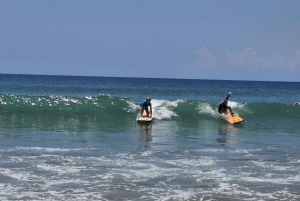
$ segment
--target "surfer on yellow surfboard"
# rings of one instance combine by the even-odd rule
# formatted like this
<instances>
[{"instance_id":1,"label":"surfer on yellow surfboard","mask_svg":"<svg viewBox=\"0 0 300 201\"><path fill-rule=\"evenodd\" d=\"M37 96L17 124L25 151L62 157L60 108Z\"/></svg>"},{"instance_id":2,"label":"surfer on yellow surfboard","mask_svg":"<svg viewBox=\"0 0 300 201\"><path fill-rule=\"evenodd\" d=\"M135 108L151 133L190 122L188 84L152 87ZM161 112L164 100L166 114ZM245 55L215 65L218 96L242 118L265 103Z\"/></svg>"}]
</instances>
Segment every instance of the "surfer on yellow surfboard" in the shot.
<instances>
[{"instance_id":1,"label":"surfer on yellow surfboard","mask_svg":"<svg viewBox=\"0 0 300 201\"><path fill-rule=\"evenodd\" d=\"M228 122L232 124L239 123L239 122L243 122L244 120L240 117L238 115L234 115L231 107L227 105L228 103L228 98L230 97L231 93L232 92L228 92L228 93L227 97L223 100L221 104L219 105L218 112L223 115L224 119ZM229 109L230 113L230 114L227 113Z\"/></svg>"},{"instance_id":2,"label":"surfer on yellow surfboard","mask_svg":"<svg viewBox=\"0 0 300 201\"><path fill-rule=\"evenodd\" d=\"M226 104L228 104L228 99L231 94L231 91L230 93L229 91L227 96L222 102L219 106L218 108L218 112L221 114L225 114L226 116L228 109L233 117L233 115L232 108Z\"/></svg>"}]
</instances>

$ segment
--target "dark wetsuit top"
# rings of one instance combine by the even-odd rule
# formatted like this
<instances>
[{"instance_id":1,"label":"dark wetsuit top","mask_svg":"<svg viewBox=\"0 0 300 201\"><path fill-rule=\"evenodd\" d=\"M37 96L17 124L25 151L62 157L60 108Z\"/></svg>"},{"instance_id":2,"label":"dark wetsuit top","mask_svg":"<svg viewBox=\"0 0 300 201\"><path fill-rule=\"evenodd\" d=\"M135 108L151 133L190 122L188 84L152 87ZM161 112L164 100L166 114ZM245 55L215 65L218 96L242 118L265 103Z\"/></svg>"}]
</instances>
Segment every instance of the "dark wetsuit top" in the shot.
<instances>
[{"instance_id":1,"label":"dark wetsuit top","mask_svg":"<svg viewBox=\"0 0 300 201\"><path fill-rule=\"evenodd\" d=\"M140 104L140 106L142 106L147 110L148 110L148 106L150 106L150 110L152 111L152 107L150 102L149 105L146 100L143 100Z\"/></svg>"},{"instance_id":2,"label":"dark wetsuit top","mask_svg":"<svg viewBox=\"0 0 300 201\"><path fill-rule=\"evenodd\" d=\"M228 112L227 111L227 106L226 106L223 104L226 99L228 102L228 99L230 95L229 93L226 98L225 97L224 101L221 101L223 102L219 105L218 110L218 111L220 114Z\"/></svg>"}]
</instances>

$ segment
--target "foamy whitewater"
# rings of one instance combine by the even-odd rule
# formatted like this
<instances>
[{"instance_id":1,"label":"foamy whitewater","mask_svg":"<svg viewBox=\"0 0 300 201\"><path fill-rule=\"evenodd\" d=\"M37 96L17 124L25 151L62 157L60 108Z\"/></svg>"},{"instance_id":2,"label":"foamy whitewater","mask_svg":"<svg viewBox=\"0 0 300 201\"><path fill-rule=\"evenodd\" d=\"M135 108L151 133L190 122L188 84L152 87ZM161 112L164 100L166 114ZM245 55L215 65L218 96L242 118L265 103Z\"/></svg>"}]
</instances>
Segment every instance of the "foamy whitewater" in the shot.
<instances>
[{"instance_id":1,"label":"foamy whitewater","mask_svg":"<svg viewBox=\"0 0 300 201\"><path fill-rule=\"evenodd\" d=\"M300 83L198 80L89 77L17 75L4 75L0 76L0 200L159 200L163 201L184 200L206 201L277 200L300 200L300 128L299 124L300 106L292 104L300 100ZM218 105L226 96L229 91L233 92L228 102L235 113L244 118L245 122L233 125L226 122L217 111ZM155 120L151 123L138 123L136 120L139 114L139 102L151 95Z\"/></svg>"}]
</instances>

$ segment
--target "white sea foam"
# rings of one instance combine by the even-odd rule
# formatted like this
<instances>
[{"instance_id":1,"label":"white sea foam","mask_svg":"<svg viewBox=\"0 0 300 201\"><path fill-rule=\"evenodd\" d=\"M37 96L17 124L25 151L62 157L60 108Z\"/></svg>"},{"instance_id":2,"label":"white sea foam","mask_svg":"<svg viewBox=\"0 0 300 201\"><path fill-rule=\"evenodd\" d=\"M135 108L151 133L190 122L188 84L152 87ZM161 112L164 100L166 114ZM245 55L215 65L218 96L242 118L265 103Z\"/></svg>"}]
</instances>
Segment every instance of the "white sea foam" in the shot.
<instances>
[{"instance_id":1,"label":"white sea foam","mask_svg":"<svg viewBox=\"0 0 300 201\"><path fill-rule=\"evenodd\" d=\"M219 114L217 110L213 108L212 107L210 104L201 102L201 103L198 104L197 109L198 109L200 114L209 114L215 117L219 116Z\"/></svg>"},{"instance_id":2,"label":"white sea foam","mask_svg":"<svg viewBox=\"0 0 300 201\"><path fill-rule=\"evenodd\" d=\"M196 109L198 110L200 114L208 114L214 117L220 117L220 114L218 112L218 108L216 108L212 107L209 103L204 102L200 102L197 107ZM228 101L228 106L229 106L235 111L232 111L236 114L238 114L239 111L248 112L249 114L249 112L245 106L247 104L243 104L236 102L232 101Z\"/></svg>"},{"instance_id":3,"label":"white sea foam","mask_svg":"<svg viewBox=\"0 0 300 201\"><path fill-rule=\"evenodd\" d=\"M160 199L160 200L164 201L173 200L186 200L192 197L195 193L193 190L186 190L188 191L181 190L177 189L179 190L173 190L171 194L173 195L168 195Z\"/></svg>"},{"instance_id":4,"label":"white sea foam","mask_svg":"<svg viewBox=\"0 0 300 201\"><path fill-rule=\"evenodd\" d=\"M18 150L34 150L38 151L51 152L61 152L76 151L85 150L81 148L74 149L70 149L58 148L53 148L37 147L16 147L9 149L13 151Z\"/></svg>"},{"instance_id":5,"label":"white sea foam","mask_svg":"<svg viewBox=\"0 0 300 201\"><path fill-rule=\"evenodd\" d=\"M135 104L135 102L126 100L125 102L128 104L128 108L127 109L132 112L133 112L139 109L140 107L140 106Z\"/></svg>"},{"instance_id":6,"label":"white sea foam","mask_svg":"<svg viewBox=\"0 0 300 201\"><path fill-rule=\"evenodd\" d=\"M89 96L85 96L85 99L89 100L93 100L93 97Z\"/></svg>"},{"instance_id":7,"label":"white sea foam","mask_svg":"<svg viewBox=\"0 0 300 201\"><path fill-rule=\"evenodd\" d=\"M205 200L213 200L217 197L231 197L242 198L251 197L255 200L266 199L276 199L281 196L286 196L289 198L295 198L295 195L287 191L264 193L258 190L254 191L238 183L240 182L267 183L281 184L283 179L265 175L261 179L252 176L247 172L243 172L240 168L233 171L229 168L223 167L218 167L218 162L214 156L206 156L207 154L199 152L201 154L196 157L183 157L192 154L186 150L181 154L175 153L179 158L159 158L159 152L147 151L147 154L120 152L112 156L89 157L71 156L60 155L57 149L46 149L57 153L57 155L19 156L15 157L20 159L13 161L17 164L24 163L36 163L35 170L29 167L25 168L0 168L1 174L21 182L27 182L26 186L20 185L0 185L3 190L0 190L0 198L7 197L11 200L28 198L35 199L42 199L61 200L65 199L80 200L94 199L105 200L101 194L110 195L113 188L116 194L120 193L126 199L126 193L136 192L134 199L165 200L185 200L199 198ZM291 177L286 179L290 182L297 182L299 177L294 179ZM199 194L199 188L194 187L199 185L204 185L208 188L201 188L201 194ZM239 153L234 150L228 150L228 154ZM25 187L27 188L27 193L23 192ZM41 150L35 147L31 150ZM219 149L218 152L224 151L224 149ZM34 187L38 190L30 190ZM18 191L22 193L16 194ZM210 151L207 153L214 153ZM149 192L149 185L151 189Z\"/></svg>"},{"instance_id":8,"label":"white sea foam","mask_svg":"<svg viewBox=\"0 0 300 201\"><path fill-rule=\"evenodd\" d=\"M4 168L0 168L0 171L2 175L9 177L18 181L30 181L34 180L39 181L40 179L40 177L25 170L16 168L14 169Z\"/></svg>"},{"instance_id":9,"label":"white sea foam","mask_svg":"<svg viewBox=\"0 0 300 201\"><path fill-rule=\"evenodd\" d=\"M228 101L228 105L232 107L234 113L238 114L237 112L251 113L251 112L248 107L247 104L248 103L240 103L232 101Z\"/></svg>"},{"instance_id":10,"label":"white sea foam","mask_svg":"<svg viewBox=\"0 0 300 201\"><path fill-rule=\"evenodd\" d=\"M173 109L171 108L175 108L177 107L179 103L184 102L183 100L170 101L166 100L162 100L152 99L151 101L153 113L153 117L156 119L170 119L173 117L177 117L177 114L171 110ZM140 108L140 106L138 105L131 105L133 104L129 102L129 103L127 102L132 110L136 110ZM138 113L137 115L137 119L138 117L140 113Z\"/></svg>"},{"instance_id":11,"label":"white sea foam","mask_svg":"<svg viewBox=\"0 0 300 201\"><path fill-rule=\"evenodd\" d=\"M208 103L204 102L200 102L197 107L196 109L198 110L200 114L208 114L214 117L221 117L221 116L218 111L218 108L214 108ZM228 105L232 107L234 113L238 115L238 112L241 111L246 111L244 107L245 105L246 104L241 104L236 102L230 101L228 101Z\"/></svg>"},{"instance_id":12,"label":"white sea foam","mask_svg":"<svg viewBox=\"0 0 300 201\"><path fill-rule=\"evenodd\" d=\"M235 108L241 105L242 104L240 104L237 102L232 101L228 101L228 106L231 106L229 107Z\"/></svg>"},{"instance_id":13,"label":"white sea foam","mask_svg":"<svg viewBox=\"0 0 300 201\"><path fill-rule=\"evenodd\" d=\"M153 115L155 118L156 119L169 119L173 117L177 117L177 114L170 109L175 108L179 105L177 104L184 102L183 100L170 101L166 100L160 100L154 99L152 100L151 101L154 113Z\"/></svg>"}]
</instances>

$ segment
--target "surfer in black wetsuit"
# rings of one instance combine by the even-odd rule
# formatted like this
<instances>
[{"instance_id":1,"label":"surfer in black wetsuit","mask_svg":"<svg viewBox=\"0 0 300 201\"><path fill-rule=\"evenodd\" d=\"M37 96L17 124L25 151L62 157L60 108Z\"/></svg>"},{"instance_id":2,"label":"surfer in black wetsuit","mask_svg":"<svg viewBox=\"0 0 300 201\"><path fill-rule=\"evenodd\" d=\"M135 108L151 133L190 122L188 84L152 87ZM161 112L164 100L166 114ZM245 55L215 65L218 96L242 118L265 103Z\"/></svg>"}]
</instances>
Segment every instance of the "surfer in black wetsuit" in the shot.
<instances>
[{"instance_id":1,"label":"surfer in black wetsuit","mask_svg":"<svg viewBox=\"0 0 300 201\"><path fill-rule=\"evenodd\" d=\"M218 108L218 112L221 114L227 114L227 110L229 110L232 116L233 116L232 108L226 104L228 104L228 99L231 94L231 91L230 93L229 91L227 96L222 102L219 106Z\"/></svg>"},{"instance_id":2,"label":"surfer in black wetsuit","mask_svg":"<svg viewBox=\"0 0 300 201\"><path fill-rule=\"evenodd\" d=\"M293 105L293 106L298 105L300 105L300 102L295 102Z\"/></svg>"}]
</instances>

